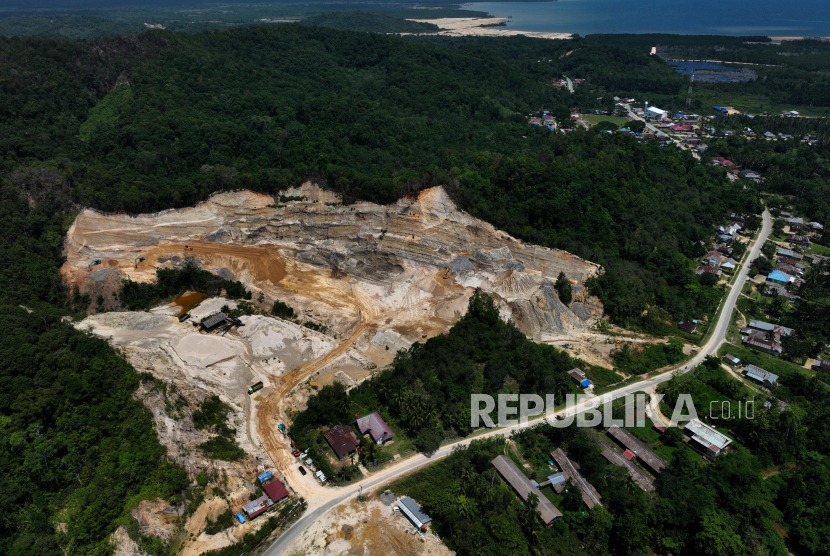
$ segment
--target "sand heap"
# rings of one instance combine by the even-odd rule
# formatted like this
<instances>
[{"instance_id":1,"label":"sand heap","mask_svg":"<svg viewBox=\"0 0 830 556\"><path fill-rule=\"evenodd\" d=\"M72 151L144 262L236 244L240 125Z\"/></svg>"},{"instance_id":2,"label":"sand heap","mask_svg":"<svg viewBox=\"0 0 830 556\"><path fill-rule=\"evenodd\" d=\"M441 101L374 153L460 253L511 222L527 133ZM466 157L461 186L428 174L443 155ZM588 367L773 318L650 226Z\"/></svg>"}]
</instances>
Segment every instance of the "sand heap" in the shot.
<instances>
[{"instance_id":1,"label":"sand heap","mask_svg":"<svg viewBox=\"0 0 830 556\"><path fill-rule=\"evenodd\" d=\"M585 298L578 286L576 300L570 307L560 304L551 285L561 271L579 285L602 270L599 266L563 251L527 245L486 223L458 210L442 188L434 188L387 206L363 202L345 206L337 195L309 183L284 193L284 201L246 191L219 194L195 207L137 216L103 214L89 209L82 212L69 230L66 242L67 262L63 270L65 279L94 294L97 285L114 277L151 281L157 267L175 266L191 255L207 268L242 281L268 298L285 300L305 318L327 325L334 335L346 334L360 321L371 321L374 330L394 330L410 342L445 331L466 311L466 301L476 287L496 295L504 315L513 319L523 332L536 339L570 335L583 329L589 317L602 313L598 300ZM94 258L104 261L89 273L88 265ZM134 258L144 256L147 260L134 267Z\"/></svg>"}]
</instances>

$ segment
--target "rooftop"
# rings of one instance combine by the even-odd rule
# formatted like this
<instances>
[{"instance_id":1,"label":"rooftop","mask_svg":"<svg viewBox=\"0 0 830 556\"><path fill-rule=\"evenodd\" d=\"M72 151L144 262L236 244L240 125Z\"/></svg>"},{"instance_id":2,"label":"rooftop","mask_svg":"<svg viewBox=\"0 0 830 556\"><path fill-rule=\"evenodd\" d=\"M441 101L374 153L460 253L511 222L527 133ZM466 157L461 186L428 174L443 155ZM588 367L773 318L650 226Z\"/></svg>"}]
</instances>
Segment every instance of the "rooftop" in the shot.
<instances>
[{"instance_id":1,"label":"rooftop","mask_svg":"<svg viewBox=\"0 0 830 556\"><path fill-rule=\"evenodd\" d=\"M761 382L766 382L773 383L778 380L778 375L765 370L752 364L745 366L745 372L747 377L752 378Z\"/></svg>"},{"instance_id":2,"label":"rooftop","mask_svg":"<svg viewBox=\"0 0 830 556\"><path fill-rule=\"evenodd\" d=\"M667 462L658 456L630 433L630 432L615 425L608 429L607 433L623 446L632 452L647 466L653 471L657 473L661 472L669 466Z\"/></svg>"},{"instance_id":3,"label":"rooftop","mask_svg":"<svg viewBox=\"0 0 830 556\"><path fill-rule=\"evenodd\" d=\"M322 433L331 447L340 459L355 450L359 446L359 442L350 426L338 425Z\"/></svg>"},{"instance_id":4,"label":"rooftop","mask_svg":"<svg viewBox=\"0 0 830 556\"><path fill-rule=\"evenodd\" d=\"M535 494L539 500L538 510L544 523L549 524L563 515L538 488L534 486L524 474L507 456L499 455L492 462L493 465L504 479L518 494L525 502L531 493Z\"/></svg>"},{"instance_id":5,"label":"rooftop","mask_svg":"<svg viewBox=\"0 0 830 556\"><path fill-rule=\"evenodd\" d=\"M718 451L723 449L731 443L731 439L707 425L701 422L697 418L686 424L685 430L692 433L692 438L702 444L713 448L713 451Z\"/></svg>"},{"instance_id":6,"label":"rooftop","mask_svg":"<svg viewBox=\"0 0 830 556\"><path fill-rule=\"evenodd\" d=\"M262 487L265 492L271 500L271 501L275 503L288 497L289 493L285 486L279 480L276 480L263 484Z\"/></svg>"},{"instance_id":7,"label":"rooftop","mask_svg":"<svg viewBox=\"0 0 830 556\"><path fill-rule=\"evenodd\" d=\"M369 433L374 442L385 442L392 439L394 436L391 430L385 422L376 411L370 414L359 418L355 421L361 434Z\"/></svg>"},{"instance_id":8,"label":"rooftop","mask_svg":"<svg viewBox=\"0 0 830 556\"><path fill-rule=\"evenodd\" d=\"M582 499L589 509L602 504L600 495L592 485L586 480L581 475L561 448L558 448L554 451L550 453L562 471L568 474L571 478L571 483L577 487L582 492Z\"/></svg>"},{"instance_id":9,"label":"rooftop","mask_svg":"<svg viewBox=\"0 0 830 556\"><path fill-rule=\"evenodd\" d=\"M421 506L411 498L406 496L399 501L398 506L405 515L420 529L425 525L431 521L431 517L422 511Z\"/></svg>"}]
</instances>

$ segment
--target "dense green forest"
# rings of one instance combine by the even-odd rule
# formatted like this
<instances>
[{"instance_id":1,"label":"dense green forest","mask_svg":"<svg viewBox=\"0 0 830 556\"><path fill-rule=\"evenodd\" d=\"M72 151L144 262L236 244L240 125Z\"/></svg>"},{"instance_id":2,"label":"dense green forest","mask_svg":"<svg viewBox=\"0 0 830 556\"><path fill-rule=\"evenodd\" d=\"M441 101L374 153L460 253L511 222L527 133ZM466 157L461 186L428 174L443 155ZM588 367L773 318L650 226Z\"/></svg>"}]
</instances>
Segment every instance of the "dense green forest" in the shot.
<instances>
[{"instance_id":1,"label":"dense green forest","mask_svg":"<svg viewBox=\"0 0 830 556\"><path fill-rule=\"evenodd\" d=\"M59 280L61 236L73 214L53 201L27 199L14 187L4 183L0 188L0 308L6 328L0 343L0 428L0 510L7 518L0 523L0 553L18 556L54 554L106 554L111 549L107 538L140 500L160 496L174 502L190 481L185 470L167 462L165 449L159 444L149 411L133 395L141 380L135 370L103 340L85 335L60 319L73 309L73 298Z\"/></svg>"},{"instance_id":2,"label":"dense green forest","mask_svg":"<svg viewBox=\"0 0 830 556\"><path fill-rule=\"evenodd\" d=\"M454 39L409 39L284 25L194 35L150 32L134 37L103 42L96 51L86 44L12 39L0 41L0 57L14 70L0 78L0 89L7 101L0 109L4 169L24 188L37 188L27 168L46 164L68 200L106 210L137 212L194 204L216 190L246 188L273 193L312 177L347 198L389 202L424 187L444 185L463 208L528 241L567 250L602 264L608 270L595 286L611 315L622 323L636 318L656 304L677 318L696 318L712 310L718 298L697 285L689 257L692 244L708 237L713 226L733 211L757 211L756 197L738 186L724 184L719 173L702 168L687 153L637 143L632 139L583 131L564 136L527 124L523 115L544 105L566 120L571 105L605 106L596 96L600 88L583 87L572 96L549 85L565 71L611 88L633 86L668 92L682 87L683 79L662 61L643 55L620 55L615 49L582 41ZM78 60L78 72L70 72L66 60Z\"/></svg>"}]
</instances>

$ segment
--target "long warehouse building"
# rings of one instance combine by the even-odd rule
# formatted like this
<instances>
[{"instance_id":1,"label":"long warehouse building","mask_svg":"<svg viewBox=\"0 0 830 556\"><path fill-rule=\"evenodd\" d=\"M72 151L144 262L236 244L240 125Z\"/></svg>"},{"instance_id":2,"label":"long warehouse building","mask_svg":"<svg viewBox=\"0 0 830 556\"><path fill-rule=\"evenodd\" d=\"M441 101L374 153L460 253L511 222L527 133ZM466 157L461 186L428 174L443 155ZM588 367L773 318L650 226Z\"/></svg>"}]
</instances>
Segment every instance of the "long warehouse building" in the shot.
<instances>
[{"instance_id":1,"label":"long warehouse building","mask_svg":"<svg viewBox=\"0 0 830 556\"><path fill-rule=\"evenodd\" d=\"M645 466L653 473L658 474L669 467L668 463L657 455L629 432L614 425L608 429L607 433L624 448L629 450L634 453Z\"/></svg>"},{"instance_id":2,"label":"long warehouse building","mask_svg":"<svg viewBox=\"0 0 830 556\"><path fill-rule=\"evenodd\" d=\"M551 455L561 471L569 475L571 483L581 491L583 501L590 509L597 505L602 505L601 498L599 494L593 486L586 480L581 475L574 465L561 448L557 448Z\"/></svg>"},{"instance_id":3,"label":"long warehouse building","mask_svg":"<svg viewBox=\"0 0 830 556\"><path fill-rule=\"evenodd\" d=\"M507 456L499 455L491 462L502 477L518 494L525 503L530 493L534 493L538 497L539 501L538 510L544 523L548 526L555 520L563 515L538 488L534 486L531 482L524 474Z\"/></svg>"}]
</instances>

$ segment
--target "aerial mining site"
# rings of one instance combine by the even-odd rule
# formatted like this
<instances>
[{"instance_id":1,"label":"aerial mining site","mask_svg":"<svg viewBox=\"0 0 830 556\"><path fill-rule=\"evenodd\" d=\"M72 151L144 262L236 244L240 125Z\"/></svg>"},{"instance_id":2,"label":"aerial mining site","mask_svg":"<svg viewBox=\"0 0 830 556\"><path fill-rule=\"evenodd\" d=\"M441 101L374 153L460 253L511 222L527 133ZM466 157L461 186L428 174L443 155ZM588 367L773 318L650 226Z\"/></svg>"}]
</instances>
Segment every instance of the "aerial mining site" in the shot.
<instances>
[{"instance_id":1,"label":"aerial mining site","mask_svg":"<svg viewBox=\"0 0 830 556\"><path fill-rule=\"evenodd\" d=\"M143 386L138 393L154 415L159 436L169 455L193 475L205 470L222 475L235 503L245 504L253 491L250 469L271 470L283 477L289 490L315 507L324 486L301 476L289 442L278 425L290 422L290 412L302 409L313 388L337 381L351 388L391 362L398 351L448 331L465 312L470 297L477 288L495 296L501 315L534 341L556 344L591 362L609 367L612 340L592 328L604 311L599 300L588 295L583 283L603 270L598 265L563 251L528 245L457 209L443 188L434 188L387 206L361 202L345 205L337 195L310 183L275 197L243 191L221 193L194 207L141 215L107 214L84 209L67 232L64 282L99 300L92 315L76 325L113 343L138 371L148 373L166 386ZM189 260L225 280L239 280L252 292L251 303L259 313L243 315L216 332L204 320L238 307L236 301L193 292L147 311L123 311L116 297L123 280L153 283L158 269L179 268ZM211 459L195 448L208 437L193 426L192 413L198 403L214 395L233 408L229 420L246 458L233 463ZM185 555L232 544L257 525L252 521L218 535L208 535L188 521ZM573 285L574 301L568 306L559 301L553 283L562 271ZM211 520L225 507L210 497L189 520ZM300 318L288 321L271 315L269 309L277 299L291 307ZM249 396L249 386L261 384L261 389ZM138 522L154 522L150 512Z\"/></svg>"}]
</instances>

